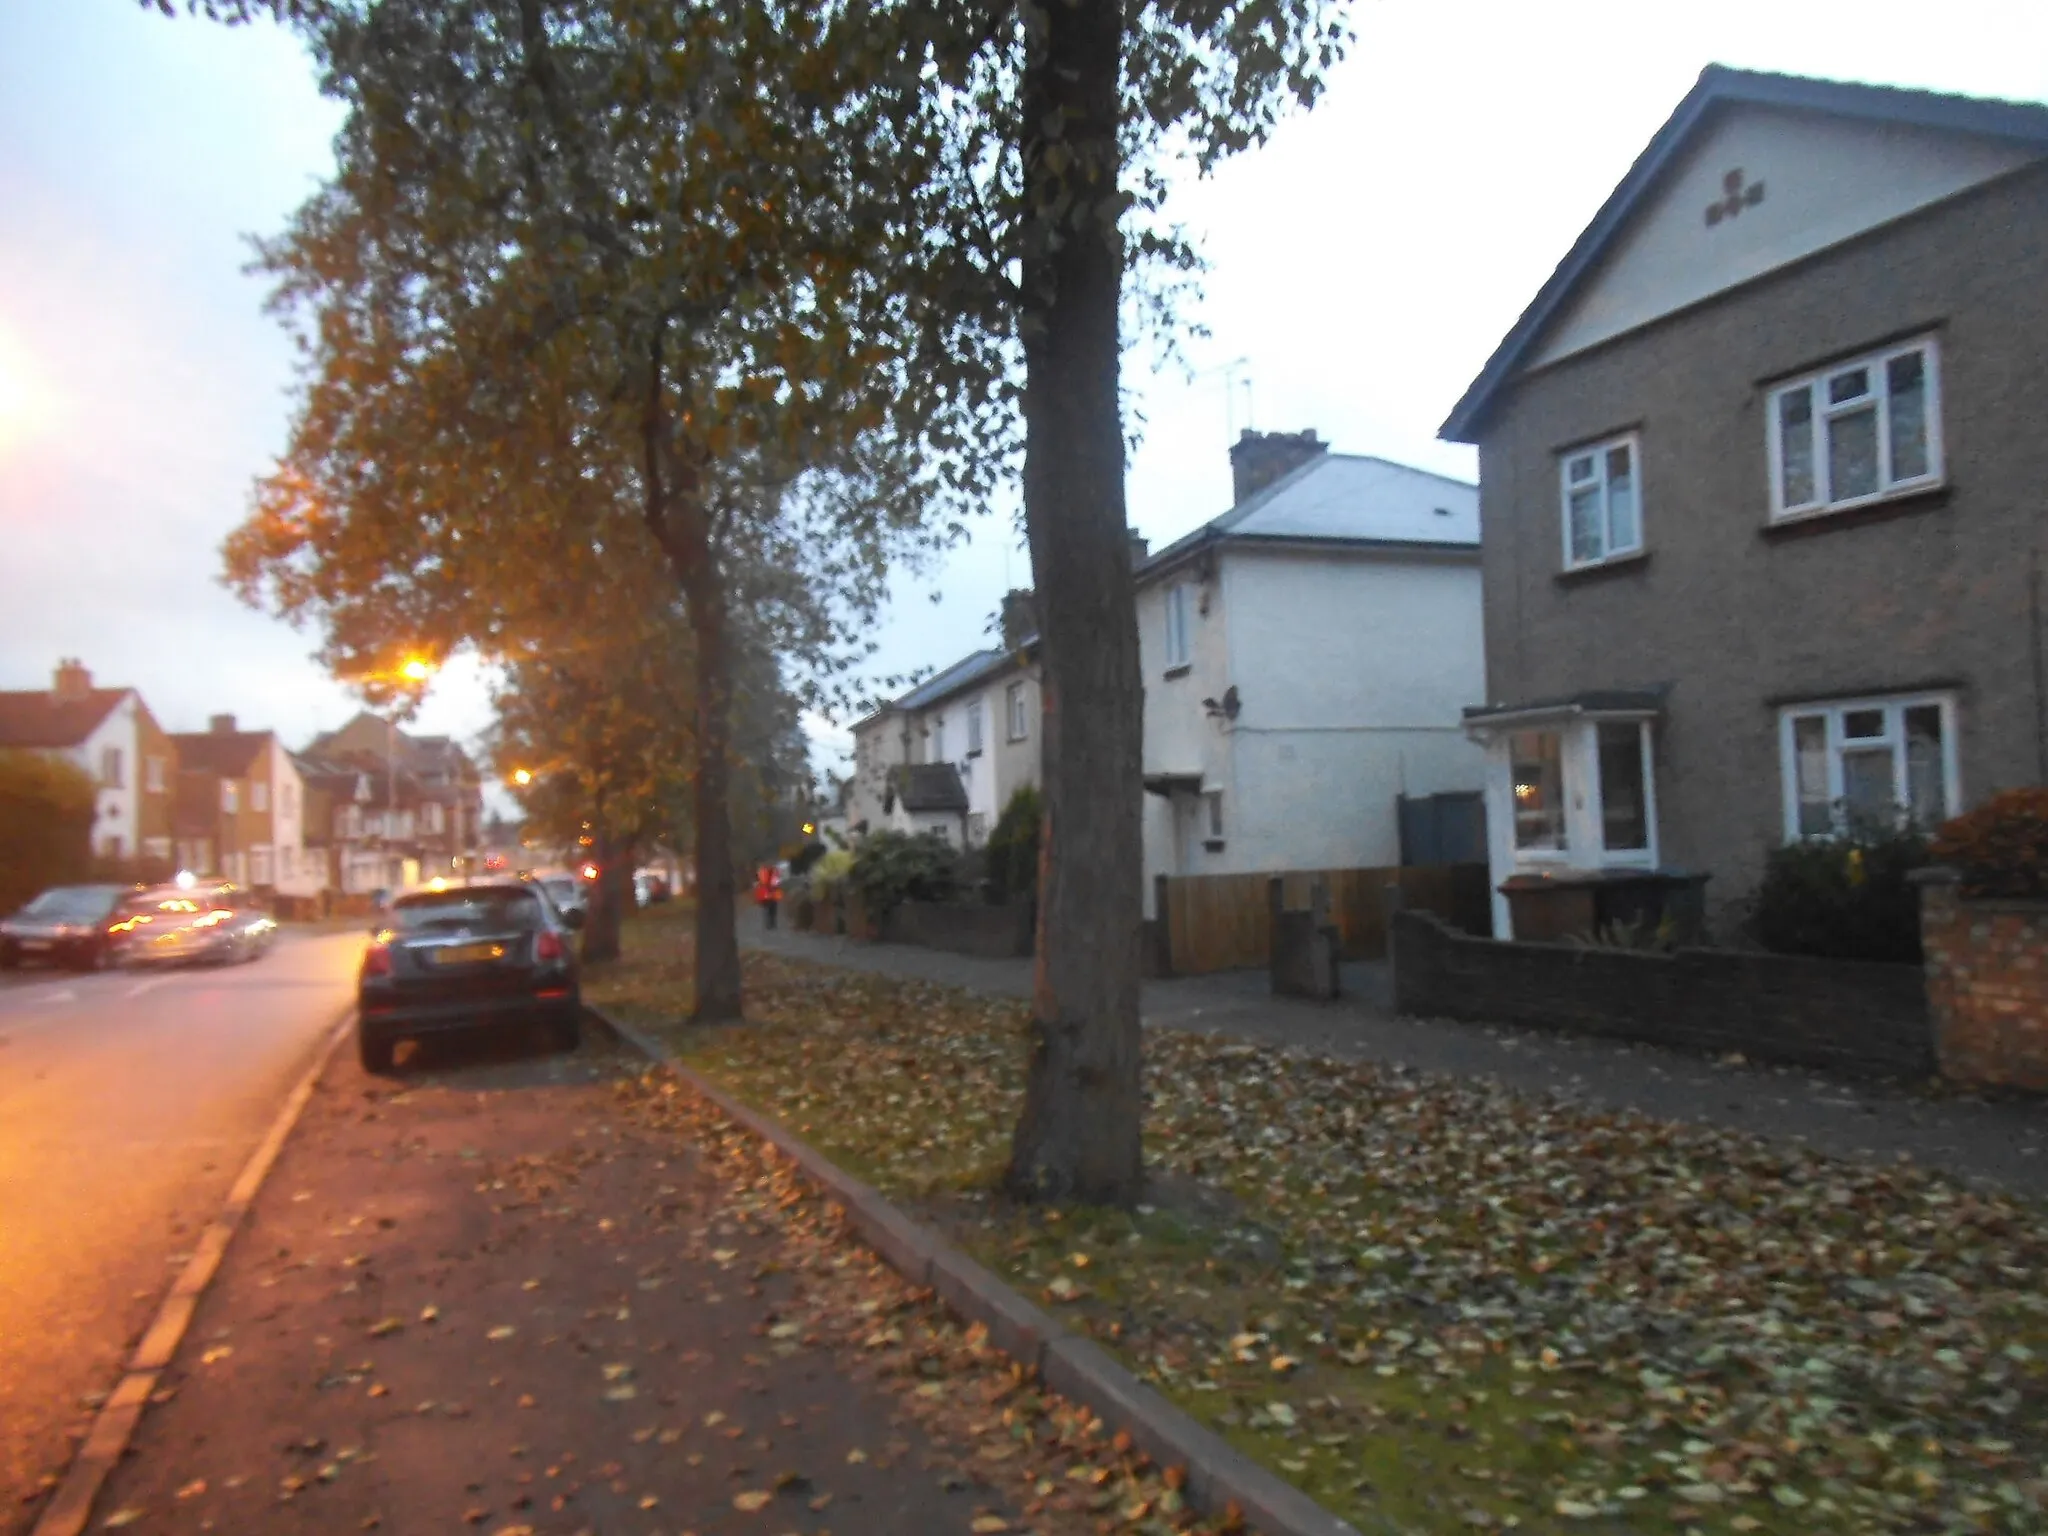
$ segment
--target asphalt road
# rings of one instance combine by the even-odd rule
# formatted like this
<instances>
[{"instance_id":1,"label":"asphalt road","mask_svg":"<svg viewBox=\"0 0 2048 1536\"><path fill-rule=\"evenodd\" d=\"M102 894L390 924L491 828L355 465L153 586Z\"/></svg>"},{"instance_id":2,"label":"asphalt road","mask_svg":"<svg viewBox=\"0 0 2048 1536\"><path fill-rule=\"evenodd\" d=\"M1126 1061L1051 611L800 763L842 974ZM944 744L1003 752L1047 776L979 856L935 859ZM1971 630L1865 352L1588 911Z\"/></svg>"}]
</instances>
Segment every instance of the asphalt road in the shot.
<instances>
[{"instance_id":1,"label":"asphalt road","mask_svg":"<svg viewBox=\"0 0 2048 1536\"><path fill-rule=\"evenodd\" d=\"M0 985L0 1532L24 1531L35 1512L24 1503L44 1475L61 1471L90 1417L89 1398L110 1388L198 1234L213 1215L321 1036L349 1003L361 938L354 934L286 935L254 963L226 968L95 974L15 973Z\"/></svg>"}]
</instances>

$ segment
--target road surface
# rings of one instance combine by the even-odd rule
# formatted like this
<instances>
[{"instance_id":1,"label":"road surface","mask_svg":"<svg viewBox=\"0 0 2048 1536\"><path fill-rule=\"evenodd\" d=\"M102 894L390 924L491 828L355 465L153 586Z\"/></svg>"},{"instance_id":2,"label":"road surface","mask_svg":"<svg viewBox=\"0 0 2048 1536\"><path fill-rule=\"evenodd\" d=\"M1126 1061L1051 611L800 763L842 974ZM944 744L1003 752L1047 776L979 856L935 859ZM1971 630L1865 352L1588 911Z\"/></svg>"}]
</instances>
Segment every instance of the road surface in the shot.
<instances>
[{"instance_id":1,"label":"road surface","mask_svg":"<svg viewBox=\"0 0 2048 1536\"><path fill-rule=\"evenodd\" d=\"M249 965L163 972L14 973L0 983L0 1532L25 1531L34 1511L24 1503L44 1475L60 1472L90 1415L89 1396L109 1390L198 1234L209 1221L325 1031L348 1005L362 938L350 933L287 934L269 953Z\"/></svg>"}]
</instances>

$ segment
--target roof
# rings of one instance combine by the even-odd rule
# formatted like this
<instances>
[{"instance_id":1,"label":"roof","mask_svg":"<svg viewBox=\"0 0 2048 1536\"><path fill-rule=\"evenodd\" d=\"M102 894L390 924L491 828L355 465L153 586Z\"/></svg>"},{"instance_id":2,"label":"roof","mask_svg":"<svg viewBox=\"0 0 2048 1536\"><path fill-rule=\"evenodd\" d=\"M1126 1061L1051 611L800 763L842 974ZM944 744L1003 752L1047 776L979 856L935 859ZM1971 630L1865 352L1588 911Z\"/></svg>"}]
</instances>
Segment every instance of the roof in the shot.
<instances>
[{"instance_id":1,"label":"roof","mask_svg":"<svg viewBox=\"0 0 2048 1536\"><path fill-rule=\"evenodd\" d=\"M180 770L201 771L225 777L239 777L245 775L259 754L272 741L272 732L225 732L174 733L172 739L176 746Z\"/></svg>"},{"instance_id":2,"label":"roof","mask_svg":"<svg viewBox=\"0 0 2048 1536\"><path fill-rule=\"evenodd\" d=\"M966 792L957 769L950 763L900 764L889 769L888 784L908 812L965 812L968 804Z\"/></svg>"},{"instance_id":3,"label":"roof","mask_svg":"<svg viewBox=\"0 0 2048 1536\"><path fill-rule=\"evenodd\" d=\"M995 648L975 652L955 663L893 702L892 709L914 710L937 703L999 672L1014 659L1014 653L1005 649ZM1034 638L1025 645L1036 643Z\"/></svg>"},{"instance_id":4,"label":"roof","mask_svg":"<svg viewBox=\"0 0 2048 1536\"><path fill-rule=\"evenodd\" d=\"M1584 716L1640 716L1661 714L1669 693L1668 684L1636 689L1597 689L1515 703L1465 707L1462 714L1467 725L1501 725L1521 719L1549 719Z\"/></svg>"},{"instance_id":5,"label":"roof","mask_svg":"<svg viewBox=\"0 0 2048 1536\"><path fill-rule=\"evenodd\" d=\"M78 747L100 725L131 689L88 689L81 695L61 700L50 690L0 691L0 747L43 749Z\"/></svg>"},{"instance_id":6,"label":"roof","mask_svg":"<svg viewBox=\"0 0 2048 1536\"><path fill-rule=\"evenodd\" d=\"M1354 546L1477 549L1480 540L1477 487L1469 482L1373 456L1325 452L1307 461L1189 534L1156 552L1138 568L1140 582L1196 550L1230 540Z\"/></svg>"},{"instance_id":7,"label":"roof","mask_svg":"<svg viewBox=\"0 0 2048 1536\"><path fill-rule=\"evenodd\" d=\"M2048 106L1967 97L1937 92L1747 71L1710 64L1640 155L1496 349L1440 428L1439 436L1458 442L1474 442L1489 406L1549 325L1599 263L1702 123L1717 109L1734 104L1771 106L1871 121L1992 137L2048 147Z\"/></svg>"}]
</instances>

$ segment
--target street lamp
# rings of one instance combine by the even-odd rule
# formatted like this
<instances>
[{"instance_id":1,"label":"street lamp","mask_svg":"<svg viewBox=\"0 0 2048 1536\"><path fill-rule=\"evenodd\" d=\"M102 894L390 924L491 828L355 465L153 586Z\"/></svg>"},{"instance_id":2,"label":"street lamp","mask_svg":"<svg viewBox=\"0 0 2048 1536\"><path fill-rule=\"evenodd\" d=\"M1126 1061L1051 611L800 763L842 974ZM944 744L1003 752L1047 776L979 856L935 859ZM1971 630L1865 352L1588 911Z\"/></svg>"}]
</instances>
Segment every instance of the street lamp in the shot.
<instances>
[{"instance_id":1,"label":"street lamp","mask_svg":"<svg viewBox=\"0 0 2048 1536\"><path fill-rule=\"evenodd\" d=\"M515 784L524 788L532 783L533 775L530 770L522 767L515 770L512 776Z\"/></svg>"}]
</instances>

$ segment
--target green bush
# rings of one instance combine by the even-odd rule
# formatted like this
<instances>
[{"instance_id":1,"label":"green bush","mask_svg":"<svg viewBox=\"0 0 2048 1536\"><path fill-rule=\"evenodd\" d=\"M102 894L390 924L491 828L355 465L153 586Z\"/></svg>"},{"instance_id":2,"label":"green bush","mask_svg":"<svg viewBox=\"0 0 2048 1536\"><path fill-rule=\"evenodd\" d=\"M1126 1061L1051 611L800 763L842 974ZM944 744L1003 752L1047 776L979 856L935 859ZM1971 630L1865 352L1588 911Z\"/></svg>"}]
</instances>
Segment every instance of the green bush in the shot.
<instances>
[{"instance_id":1,"label":"green bush","mask_svg":"<svg viewBox=\"0 0 2048 1536\"><path fill-rule=\"evenodd\" d=\"M93 875L91 832L97 812L97 791L87 774L68 762L30 751L0 751L0 916L10 913L48 886L86 881Z\"/></svg>"},{"instance_id":2,"label":"green bush","mask_svg":"<svg viewBox=\"0 0 2048 1536\"><path fill-rule=\"evenodd\" d=\"M1039 848L1043 814L1043 802L1036 786L1026 785L1016 790L1003 810L987 844L988 871L991 897L998 902L1035 898L1039 866Z\"/></svg>"},{"instance_id":3,"label":"green bush","mask_svg":"<svg viewBox=\"0 0 2048 1536\"><path fill-rule=\"evenodd\" d=\"M1752 919L1755 937L1766 948L1786 955L1918 964L1921 959L1917 893L1906 876L1929 861L1927 843L1917 827L1871 829L1789 843L1770 852Z\"/></svg>"},{"instance_id":4,"label":"green bush","mask_svg":"<svg viewBox=\"0 0 2048 1536\"><path fill-rule=\"evenodd\" d=\"M1973 810L1941 826L1929 848L1933 860L1957 869L1964 896L2033 898L2048 896L2048 788L2026 788L2001 792Z\"/></svg>"},{"instance_id":5,"label":"green bush","mask_svg":"<svg viewBox=\"0 0 2048 1536\"><path fill-rule=\"evenodd\" d=\"M870 920L878 923L905 900L942 901L954 895L958 886L958 853L942 836L930 832L911 835L887 829L869 833L856 848L847 881L859 895Z\"/></svg>"},{"instance_id":6,"label":"green bush","mask_svg":"<svg viewBox=\"0 0 2048 1536\"><path fill-rule=\"evenodd\" d=\"M813 899L821 903L830 901L847 878L854 864L854 855L849 849L835 848L821 856L809 869L807 876L809 890Z\"/></svg>"}]
</instances>

